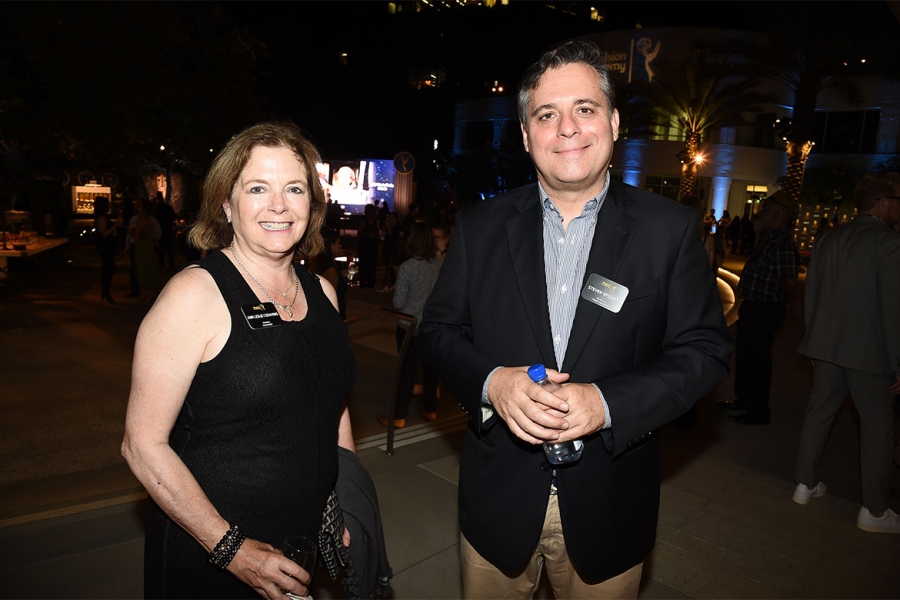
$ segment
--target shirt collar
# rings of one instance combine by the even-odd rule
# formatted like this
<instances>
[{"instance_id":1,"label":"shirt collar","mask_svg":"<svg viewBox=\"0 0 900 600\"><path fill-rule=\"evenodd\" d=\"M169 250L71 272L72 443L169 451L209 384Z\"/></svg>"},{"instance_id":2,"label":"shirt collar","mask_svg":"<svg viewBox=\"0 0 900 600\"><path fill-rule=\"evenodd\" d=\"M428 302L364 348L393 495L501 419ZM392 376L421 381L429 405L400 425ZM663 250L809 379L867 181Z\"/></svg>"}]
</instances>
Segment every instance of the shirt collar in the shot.
<instances>
[{"instance_id":1,"label":"shirt collar","mask_svg":"<svg viewBox=\"0 0 900 600\"><path fill-rule=\"evenodd\" d=\"M780 228L782 229L760 231L759 236L759 240L776 240L782 237L789 238L789 232L788 228Z\"/></svg>"},{"instance_id":2,"label":"shirt collar","mask_svg":"<svg viewBox=\"0 0 900 600\"><path fill-rule=\"evenodd\" d=\"M586 216L598 213L606 198L609 188L610 176L607 170L605 185L599 194L586 202L582 211L581 216ZM543 210L545 215L549 213L561 216L556 206L544 189L541 183L538 182L539 193Z\"/></svg>"}]
</instances>

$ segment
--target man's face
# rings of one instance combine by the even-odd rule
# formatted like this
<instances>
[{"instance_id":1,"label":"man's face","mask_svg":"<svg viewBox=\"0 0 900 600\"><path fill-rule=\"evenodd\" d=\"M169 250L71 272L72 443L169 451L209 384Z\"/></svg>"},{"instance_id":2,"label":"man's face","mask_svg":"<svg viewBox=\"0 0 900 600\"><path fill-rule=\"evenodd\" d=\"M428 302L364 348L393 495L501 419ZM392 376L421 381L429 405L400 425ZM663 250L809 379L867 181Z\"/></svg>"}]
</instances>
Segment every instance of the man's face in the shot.
<instances>
[{"instance_id":1,"label":"man's face","mask_svg":"<svg viewBox=\"0 0 900 600\"><path fill-rule=\"evenodd\" d=\"M763 200L754 223L755 231L770 231L785 228L790 220L790 213L778 204L767 200Z\"/></svg>"},{"instance_id":2,"label":"man's face","mask_svg":"<svg viewBox=\"0 0 900 600\"><path fill-rule=\"evenodd\" d=\"M618 133L619 119L617 111L609 112L606 97L601 88L599 75L591 66L581 63L573 63L548 71L541 77L538 87L531 91L527 120L522 126L523 141L534 162L540 181L550 196L561 193L582 195L587 199L596 195L604 188L606 173Z\"/></svg>"}]
</instances>

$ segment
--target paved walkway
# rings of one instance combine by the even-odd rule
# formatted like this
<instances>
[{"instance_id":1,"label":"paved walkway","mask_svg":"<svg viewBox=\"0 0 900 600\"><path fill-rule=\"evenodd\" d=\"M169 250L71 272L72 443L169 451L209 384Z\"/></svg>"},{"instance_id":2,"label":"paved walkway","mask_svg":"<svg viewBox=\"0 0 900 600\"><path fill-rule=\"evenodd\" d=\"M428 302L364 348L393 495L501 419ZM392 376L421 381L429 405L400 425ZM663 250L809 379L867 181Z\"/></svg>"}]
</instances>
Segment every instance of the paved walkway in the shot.
<instances>
[{"instance_id":1,"label":"paved walkway","mask_svg":"<svg viewBox=\"0 0 900 600\"><path fill-rule=\"evenodd\" d=\"M124 299L128 275L120 264L112 294L124 301L112 307L99 302L99 267L90 250L71 243L60 255L21 267L0 284L0 580L1 598L140 598L142 593L142 514L145 496L119 455L134 333L147 307ZM658 542L645 567L641 598L900 598L900 536L867 534L854 527L859 504L858 427L852 407L839 416L824 459L823 476L830 494L802 508L790 501L798 435L810 382L809 363L794 353L802 326L793 320L777 335L772 425L745 428L728 421L714 402L731 394L730 378L699 402L698 423L688 432L669 427L660 430L664 470ZM379 316L350 326L360 373L350 401L360 458L374 477L379 494L397 598L459 598L456 498L458 451L465 419L446 390L438 402L439 421L431 423L411 415L410 426L399 432L394 455L384 454L385 433L374 418L384 411L395 355L392 319ZM354 288L348 301L352 317L390 304L389 295ZM338 596L320 572L313 596L322 599ZM740 262L730 259L725 266L740 269ZM895 486L900 485L900 469L893 474ZM537 597L551 597L545 585Z\"/></svg>"}]
</instances>

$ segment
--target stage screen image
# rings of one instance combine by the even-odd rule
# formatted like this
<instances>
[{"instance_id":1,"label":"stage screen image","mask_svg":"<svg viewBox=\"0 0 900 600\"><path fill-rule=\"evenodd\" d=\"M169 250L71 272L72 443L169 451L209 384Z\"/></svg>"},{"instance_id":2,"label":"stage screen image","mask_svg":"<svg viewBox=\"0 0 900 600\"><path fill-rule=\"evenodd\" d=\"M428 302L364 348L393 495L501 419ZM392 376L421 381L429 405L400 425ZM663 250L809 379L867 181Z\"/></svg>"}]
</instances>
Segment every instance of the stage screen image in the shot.
<instances>
[{"instance_id":1,"label":"stage screen image","mask_svg":"<svg viewBox=\"0 0 900 600\"><path fill-rule=\"evenodd\" d=\"M362 214L366 204L372 204L377 200L380 204L385 203L390 211L394 211L394 189L396 173L392 160L365 159L358 161L333 161L316 165L320 180L329 202L336 201L348 214Z\"/></svg>"}]
</instances>

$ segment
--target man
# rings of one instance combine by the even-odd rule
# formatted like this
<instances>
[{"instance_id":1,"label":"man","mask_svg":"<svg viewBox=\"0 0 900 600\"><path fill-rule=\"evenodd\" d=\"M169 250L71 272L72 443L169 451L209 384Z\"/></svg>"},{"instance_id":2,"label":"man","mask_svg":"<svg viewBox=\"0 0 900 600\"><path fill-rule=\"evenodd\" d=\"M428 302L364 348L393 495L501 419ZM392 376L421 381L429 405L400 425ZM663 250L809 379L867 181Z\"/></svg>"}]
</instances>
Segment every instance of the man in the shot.
<instances>
[{"instance_id":1,"label":"man","mask_svg":"<svg viewBox=\"0 0 900 600\"><path fill-rule=\"evenodd\" d=\"M731 403L722 403L726 408L745 409L744 413L728 417L734 422L745 425L769 425L771 413L769 403L772 374L772 348L776 331L783 325L788 304L796 285L799 268L799 252L790 237L789 227L795 216L795 203L785 191L779 191L763 201L753 224L759 238L744 267L737 290L741 303L739 307L735 346L735 400Z\"/></svg>"},{"instance_id":2,"label":"man","mask_svg":"<svg viewBox=\"0 0 900 600\"><path fill-rule=\"evenodd\" d=\"M795 503L804 504L826 492L825 485L819 481L819 467L829 431L846 395L850 393L858 412L861 425L861 453L862 505L857 518L858 528L871 532L900 533L900 517L887 507L894 435L893 397L900 392L900 236L891 228L900 222L900 174L867 174L857 186L854 194L858 215L849 224L828 230L815 242L805 285L805 313L806 333L797 351L814 360L814 381L803 425L796 471L797 487L793 496Z\"/></svg>"},{"instance_id":3,"label":"man","mask_svg":"<svg viewBox=\"0 0 900 600\"><path fill-rule=\"evenodd\" d=\"M727 375L730 347L721 306L698 234L697 215L669 200L610 180L607 170L620 123L603 55L595 45L576 40L549 52L527 71L519 88L518 108L525 148L534 160L539 182L461 210L441 273L425 309L419 336L423 357L450 388L470 418L460 459L459 513L464 597L471 598L530 597L545 563L557 598L637 597L642 561L654 545L659 501L659 447L653 431L678 416ZM584 441L584 451L578 462L552 469L543 455L541 442ZM545 363L552 381L567 384L553 394L531 381L525 370L534 363Z\"/></svg>"}]
</instances>

